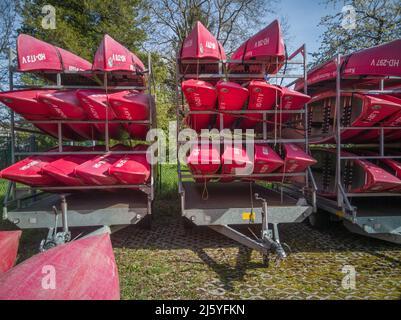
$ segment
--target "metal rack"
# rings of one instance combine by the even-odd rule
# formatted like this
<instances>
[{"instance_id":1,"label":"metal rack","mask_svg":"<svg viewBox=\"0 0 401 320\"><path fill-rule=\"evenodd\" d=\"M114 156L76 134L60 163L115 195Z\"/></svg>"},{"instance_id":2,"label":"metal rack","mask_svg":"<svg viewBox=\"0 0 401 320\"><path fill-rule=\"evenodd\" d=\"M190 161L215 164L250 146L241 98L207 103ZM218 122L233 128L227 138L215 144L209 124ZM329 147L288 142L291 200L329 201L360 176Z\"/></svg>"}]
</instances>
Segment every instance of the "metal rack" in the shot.
<instances>
[{"instance_id":1,"label":"metal rack","mask_svg":"<svg viewBox=\"0 0 401 320\"><path fill-rule=\"evenodd\" d=\"M37 228L49 228L49 235L54 234L49 241L58 244L69 240L70 234L68 227L95 226L123 226L137 223L145 218L150 218L158 173L157 165L152 165L149 183L138 185L86 186L79 186L73 187L67 186L47 187L44 192L38 188L22 188L14 182L10 182L4 201L3 218L7 219L22 229ZM151 128L156 127L156 110L152 93L153 77L151 65L151 55L148 56L148 69L141 74L114 71L106 72L67 71L63 72L42 72L38 75L45 78L57 79L55 84L40 86L32 86L14 85L14 76L19 73L15 66L13 60L15 56L10 49L9 58L9 82L10 90L27 88L56 89L92 89L117 90L136 90L145 91L151 96L150 103L150 114L149 119L143 121L109 120L106 113L106 120L24 120L24 122L35 124L35 123L58 124L58 150L53 152L16 152L16 133L21 130L16 125L14 112L10 111L10 128L11 152L12 164L19 157L39 155L119 155L146 154L146 151L110 151L109 123L123 123L147 125ZM100 123L105 125L105 135L104 139L105 151L101 152L67 151L63 151L63 124L89 123L93 124ZM89 74L93 80L88 79L87 83L79 84L74 83L64 84L63 79L85 76L87 79ZM125 81L124 85L118 85L119 79ZM53 232L63 226L63 232ZM58 218L60 209L62 218L60 222ZM31 133L45 133L30 130ZM114 189L113 193L106 190ZM97 143L92 140L92 146ZM89 192L96 189L95 193ZM48 192L59 192L54 194Z\"/></svg>"},{"instance_id":2,"label":"metal rack","mask_svg":"<svg viewBox=\"0 0 401 320\"><path fill-rule=\"evenodd\" d=\"M348 193L342 182L341 174L345 160L362 160L401 159L401 156L390 156L386 154L385 145L385 130L401 130L401 127L348 127L342 125L341 114L341 105L340 101L342 93L358 93L374 95L401 93L401 89L393 90L385 90L385 82L390 77L374 78L379 81L379 89L342 89L342 68L341 55L338 55L336 61L337 72L336 83L336 130L335 134L336 140L336 174L335 178L336 188L336 199L330 199L317 195L317 207L332 214L344 221L345 226L351 231L392 242L401 243L401 194L397 193L384 192L368 193ZM380 132L379 143L375 145L379 151L379 156L348 156L342 155L342 151L345 147L341 140L342 132L346 130L375 130ZM392 205L388 206L388 199L390 196ZM359 144L353 144L355 147Z\"/></svg>"},{"instance_id":3,"label":"metal rack","mask_svg":"<svg viewBox=\"0 0 401 320\"><path fill-rule=\"evenodd\" d=\"M192 175L181 163L177 153L178 167L179 192L181 197L181 210L187 226L189 221L196 226L207 226L220 233L244 245L261 252L267 264L270 252L276 253L279 258L285 258L287 254L279 236L278 224L300 222L309 216L315 208L316 193L316 185L310 170L300 173L284 173L256 174L246 175L247 179L265 178L269 177L285 179L291 177L304 177L305 184L295 187L299 194L295 196L291 195L281 183L275 182L268 186L263 186L254 182L235 182L229 183L209 182L207 186L209 196L206 202L202 196L202 189L206 188L194 182L194 178L208 178L217 179L231 177L234 175L218 174L202 176ZM245 116L249 114L262 114L262 130L253 137L253 142L263 144L276 144L291 143L304 144L305 150L309 152L308 134L306 130L304 139L285 139L276 135L269 137L267 120L269 115L290 114L304 115L305 124L308 123L307 104L303 110L283 110L279 109L260 111L251 110L231 111L189 111L185 109L185 103L181 88L182 81L186 79L217 80L226 78L230 81L239 79L247 81L254 79L292 79L305 78L305 93L307 93L306 50L305 44L294 52L284 63L301 66L303 71L302 75L282 73L267 76L264 72L266 64L256 61L217 61L185 60L185 64L206 64L211 63L218 64L218 74L180 74L180 62L177 58L177 82L176 89L177 129L181 129L183 117L198 114L208 114L215 115L221 132L224 128L223 119L225 115ZM250 74L228 73L228 68L229 63L252 64L261 64L262 74ZM236 230L231 226L249 226L256 224L262 226L260 237L253 238ZM209 144L210 140L204 141L195 141L189 142L195 144L204 143ZM302 62L293 60L297 55L302 55ZM177 132L177 143L179 147L183 143L179 141ZM224 137L220 135L220 143L223 143Z\"/></svg>"}]
</instances>

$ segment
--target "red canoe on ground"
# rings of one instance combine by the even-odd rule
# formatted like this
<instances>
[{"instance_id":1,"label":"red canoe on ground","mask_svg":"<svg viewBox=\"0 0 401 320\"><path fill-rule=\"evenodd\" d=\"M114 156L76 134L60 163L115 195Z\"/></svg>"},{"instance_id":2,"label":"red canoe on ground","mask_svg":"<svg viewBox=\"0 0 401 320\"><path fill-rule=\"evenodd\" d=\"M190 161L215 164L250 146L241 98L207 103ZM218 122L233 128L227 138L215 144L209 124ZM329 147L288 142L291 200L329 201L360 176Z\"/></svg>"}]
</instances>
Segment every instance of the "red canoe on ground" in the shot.
<instances>
[{"instance_id":1,"label":"red canoe on ground","mask_svg":"<svg viewBox=\"0 0 401 320\"><path fill-rule=\"evenodd\" d=\"M80 57L66 50L57 47L28 35L24 34L20 34L17 39L18 70L22 72L45 71L87 71L92 69L92 64Z\"/></svg>"},{"instance_id":2,"label":"red canoe on ground","mask_svg":"<svg viewBox=\"0 0 401 320\"><path fill-rule=\"evenodd\" d=\"M285 49L284 42L279 22L276 20L253 36L244 43L235 51L231 57L231 61L256 62L260 62L260 64L245 64L231 63L229 66L230 73L259 73L276 74L283 65L285 58ZM262 63L265 64L265 70L262 70Z\"/></svg>"},{"instance_id":3,"label":"red canoe on ground","mask_svg":"<svg viewBox=\"0 0 401 320\"><path fill-rule=\"evenodd\" d=\"M122 158L125 156L122 154L105 154L107 155L98 156L91 159L87 161L75 168L75 176L81 180L87 185L101 185L101 186L118 184L118 180L113 176L109 174L109 169ZM112 146L111 151L127 151L131 150L127 147L122 145L117 145L113 147Z\"/></svg>"},{"instance_id":4,"label":"red canoe on ground","mask_svg":"<svg viewBox=\"0 0 401 320\"><path fill-rule=\"evenodd\" d=\"M222 114L226 111L238 111L242 109L247 101L249 96L249 92L248 89L236 83L224 81L219 81L216 86L218 97L218 109ZM240 117L240 115L235 116L233 115L223 115L223 128L231 128ZM216 127L220 129L220 116L217 116L216 123Z\"/></svg>"},{"instance_id":5,"label":"red canoe on ground","mask_svg":"<svg viewBox=\"0 0 401 320\"><path fill-rule=\"evenodd\" d=\"M383 192L388 192L401 187L401 180L385 170L367 160L343 160L342 182L346 192L354 193ZM336 195L335 175L336 149L312 149L313 156L319 161L313 170L314 175L318 188L318 193L324 196L333 197ZM343 151L341 156L347 156L351 157L356 155L349 152Z\"/></svg>"},{"instance_id":6,"label":"red canoe on ground","mask_svg":"<svg viewBox=\"0 0 401 320\"><path fill-rule=\"evenodd\" d=\"M190 111L196 111L194 112L205 111L213 111L216 109L217 95L216 88L208 82L192 79L191 80L187 80L182 83L182 90L189 106ZM209 114L198 114L194 115L191 115L188 119L189 124L192 129L199 131L202 129L208 129L211 123L211 120L213 115Z\"/></svg>"},{"instance_id":7,"label":"red canoe on ground","mask_svg":"<svg viewBox=\"0 0 401 320\"><path fill-rule=\"evenodd\" d=\"M68 120L86 120L87 118L86 112L84 110L81 106L79 101L76 95L76 90L62 90L64 91L59 91L47 93L42 93L38 95L38 100L48 106L51 117L55 119ZM70 123L72 124L65 125L84 138L90 140L97 140L99 136L98 132L94 126L90 124L80 123Z\"/></svg>"},{"instance_id":8,"label":"red canoe on ground","mask_svg":"<svg viewBox=\"0 0 401 320\"><path fill-rule=\"evenodd\" d=\"M126 92L127 91L117 92L118 93L109 94L109 103L115 114L117 119L121 120L142 121L148 121L150 114L150 108L151 98L148 94L140 93L136 91ZM131 137L139 139L145 139L147 133L149 129L149 125L133 124L124 124L125 129L129 132Z\"/></svg>"},{"instance_id":9,"label":"red canoe on ground","mask_svg":"<svg viewBox=\"0 0 401 320\"><path fill-rule=\"evenodd\" d=\"M252 174L254 166L253 163L253 159L251 160L244 147L234 146L225 146L224 151L221 157L222 170L222 174L226 174L234 177L229 177L220 179L220 182L231 182L235 180L244 178L244 176Z\"/></svg>"},{"instance_id":10,"label":"red canoe on ground","mask_svg":"<svg viewBox=\"0 0 401 320\"><path fill-rule=\"evenodd\" d=\"M137 72L142 72L146 69L142 62L135 54L131 52L125 47L108 35L106 34L97 50L94 59L93 66L93 70L96 70L109 72L114 71Z\"/></svg>"},{"instance_id":11,"label":"red canoe on ground","mask_svg":"<svg viewBox=\"0 0 401 320\"><path fill-rule=\"evenodd\" d=\"M48 106L37 99L40 94L51 94L57 92L54 90L17 90L19 91L0 92L0 101L12 110L26 119L31 121L38 120L40 121L53 120ZM38 123L33 126L35 126L45 133L58 138L58 124L42 123ZM63 125L63 138L70 140L82 140L82 137L72 131L70 127Z\"/></svg>"},{"instance_id":12,"label":"red canoe on ground","mask_svg":"<svg viewBox=\"0 0 401 320\"><path fill-rule=\"evenodd\" d=\"M147 183L150 177L151 167L147 159L146 153L138 154L126 155L121 158L116 162L109 168L109 174L114 177L122 184L129 184L133 185L138 184L143 184ZM143 145L139 145L134 148L134 151L146 151L149 146Z\"/></svg>"},{"instance_id":13,"label":"red canoe on ground","mask_svg":"<svg viewBox=\"0 0 401 320\"><path fill-rule=\"evenodd\" d=\"M19 242L21 235L22 231L0 231L0 274L6 272L14 266L17 257Z\"/></svg>"},{"instance_id":14,"label":"red canoe on ground","mask_svg":"<svg viewBox=\"0 0 401 320\"><path fill-rule=\"evenodd\" d=\"M214 73L218 73L218 66L217 62L221 60L226 60L226 56L223 47L217 40L201 22L197 21L193 29L184 41L181 48L180 55L180 59L181 73L186 74ZM190 64L184 60L195 61L207 61L207 64Z\"/></svg>"},{"instance_id":15,"label":"red canoe on ground","mask_svg":"<svg viewBox=\"0 0 401 320\"><path fill-rule=\"evenodd\" d=\"M120 300L118 272L111 243L109 234L102 234L81 239L53 248L45 252L36 255L15 267L8 272L0 276L0 300Z\"/></svg>"},{"instance_id":16,"label":"red canoe on ground","mask_svg":"<svg viewBox=\"0 0 401 320\"><path fill-rule=\"evenodd\" d=\"M217 174L220 168L221 164L221 159L219 147L211 144L207 145L204 144L202 145L193 146L187 159L187 164L189 168L193 175L210 175ZM199 178L194 180L199 183L203 182L207 182L211 180L210 178Z\"/></svg>"},{"instance_id":17,"label":"red canoe on ground","mask_svg":"<svg viewBox=\"0 0 401 320\"><path fill-rule=\"evenodd\" d=\"M94 120L99 120L106 121L107 118L109 121L117 119L113 109L109 106L108 97L104 90L76 90L76 95L79 100L81 105L88 115L89 119ZM121 138L123 132L120 123L109 123L109 137L117 140ZM95 126L99 133L105 134L106 129L106 124L101 123L97 123Z\"/></svg>"},{"instance_id":18,"label":"red canoe on ground","mask_svg":"<svg viewBox=\"0 0 401 320\"><path fill-rule=\"evenodd\" d=\"M377 77L388 76L401 77L401 65L400 61L401 43L401 39L370 48L358 51L349 55L343 57L341 61L342 79L342 87L369 86L378 88L378 82L371 79L366 79L366 77ZM335 89L335 81L337 74L336 59L332 59L312 69L308 73L308 92L314 92L331 89ZM302 91L304 87L304 80L300 80L296 83L295 90ZM389 84L393 82L400 83L400 80L388 81L385 82Z\"/></svg>"}]
</instances>

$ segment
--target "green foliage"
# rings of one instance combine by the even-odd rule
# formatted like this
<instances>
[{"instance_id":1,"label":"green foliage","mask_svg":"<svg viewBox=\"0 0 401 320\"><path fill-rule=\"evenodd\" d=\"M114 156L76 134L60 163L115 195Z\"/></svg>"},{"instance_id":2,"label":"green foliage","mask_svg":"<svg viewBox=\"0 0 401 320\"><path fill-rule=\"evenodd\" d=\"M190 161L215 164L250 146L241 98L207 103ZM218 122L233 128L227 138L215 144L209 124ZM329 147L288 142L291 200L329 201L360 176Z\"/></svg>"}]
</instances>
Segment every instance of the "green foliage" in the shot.
<instances>
[{"instance_id":1,"label":"green foliage","mask_svg":"<svg viewBox=\"0 0 401 320\"><path fill-rule=\"evenodd\" d=\"M321 45L318 51L313 54L316 64L323 62L339 53L342 54L348 54L358 50L378 45L401 37L401 0L375 0L371 1L365 0L340 1L336 0L327 0L326 5L352 5L355 9L355 28L344 28L342 25L343 19L347 17L339 10L338 14L325 16L320 20L320 25L326 29L322 37Z\"/></svg>"}]
</instances>

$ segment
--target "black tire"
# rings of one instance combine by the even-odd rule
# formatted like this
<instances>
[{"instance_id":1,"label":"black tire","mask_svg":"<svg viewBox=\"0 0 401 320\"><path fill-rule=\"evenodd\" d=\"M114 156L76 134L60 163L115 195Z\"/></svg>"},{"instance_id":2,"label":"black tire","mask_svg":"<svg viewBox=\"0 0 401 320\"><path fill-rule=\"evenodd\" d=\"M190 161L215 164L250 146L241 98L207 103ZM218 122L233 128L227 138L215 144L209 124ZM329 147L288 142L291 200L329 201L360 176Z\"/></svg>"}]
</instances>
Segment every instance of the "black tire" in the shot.
<instances>
[{"instance_id":1,"label":"black tire","mask_svg":"<svg viewBox=\"0 0 401 320\"><path fill-rule=\"evenodd\" d=\"M182 217L182 221L184 229L189 231L190 230L194 229L195 225L194 223L185 217Z\"/></svg>"},{"instance_id":2,"label":"black tire","mask_svg":"<svg viewBox=\"0 0 401 320\"><path fill-rule=\"evenodd\" d=\"M331 223L330 218L330 213L320 210L319 209L316 213L312 213L309 217L308 220L310 225L314 228L321 230L329 228Z\"/></svg>"},{"instance_id":3,"label":"black tire","mask_svg":"<svg viewBox=\"0 0 401 320\"><path fill-rule=\"evenodd\" d=\"M144 217L141 221L138 222L137 226L142 229L147 230L151 230L152 226L152 215L149 215L149 214L145 216Z\"/></svg>"}]
</instances>

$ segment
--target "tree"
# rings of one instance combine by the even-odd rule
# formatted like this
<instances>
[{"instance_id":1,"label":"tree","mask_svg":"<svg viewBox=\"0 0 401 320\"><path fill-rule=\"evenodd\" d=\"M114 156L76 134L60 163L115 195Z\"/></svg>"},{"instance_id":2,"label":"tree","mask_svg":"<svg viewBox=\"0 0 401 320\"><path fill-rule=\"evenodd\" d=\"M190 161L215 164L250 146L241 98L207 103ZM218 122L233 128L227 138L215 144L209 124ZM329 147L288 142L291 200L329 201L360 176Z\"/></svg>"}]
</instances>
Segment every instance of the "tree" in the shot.
<instances>
[{"instance_id":1,"label":"tree","mask_svg":"<svg viewBox=\"0 0 401 320\"><path fill-rule=\"evenodd\" d=\"M401 0L354 0L350 1L326 0L326 5L349 5L352 7L344 7L343 12L338 12L337 14L324 16L321 20L319 25L325 27L325 31L322 36L320 49L312 55L315 60L315 64L321 63L331 58L337 54L348 54L358 50L378 45L401 37Z\"/></svg>"}]
</instances>

